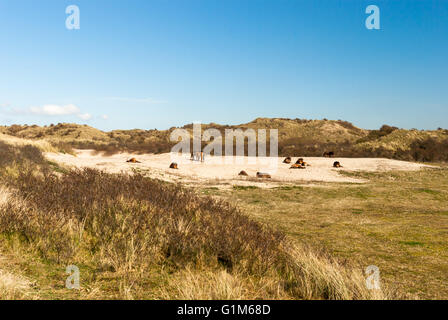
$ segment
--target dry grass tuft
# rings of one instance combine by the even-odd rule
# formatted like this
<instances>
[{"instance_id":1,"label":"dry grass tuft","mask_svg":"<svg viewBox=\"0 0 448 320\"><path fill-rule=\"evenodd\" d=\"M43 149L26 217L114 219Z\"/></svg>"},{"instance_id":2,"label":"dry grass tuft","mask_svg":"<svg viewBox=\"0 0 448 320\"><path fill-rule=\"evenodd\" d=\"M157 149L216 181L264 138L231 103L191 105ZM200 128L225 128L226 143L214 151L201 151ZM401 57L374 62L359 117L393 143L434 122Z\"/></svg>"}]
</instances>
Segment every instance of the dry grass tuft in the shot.
<instances>
[{"instance_id":1,"label":"dry grass tuft","mask_svg":"<svg viewBox=\"0 0 448 320\"><path fill-rule=\"evenodd\" d=\"M279 281L278 277L265 277L260 280L251 279L246 276L234 273L232 274L225 270L207 270L201 271L188 268L176 274L168 283L166 287L162 288L159 294L161 299L188 300L236 300L259 299L290 299L291 297L287 294Z\"/></svg>"},{"instance_id":2,"label":"dry grass tuft","mask_svg":"<svg viewBox=\"0 0 448 320\"><path fill-rule=\"evenodd\" d=\"M39 140L25 139L0 133L0 141L9 145L22 147L25 146L32 146L37 148L43 152L58 152L59 150L60 149L53 147L51 143L46 140L41 139Z\"/></svg>"},{"instance_id":3,"label":"dry grass tuft","mask_svg":"<svg viewBox=\"0 0 448 320\"><path fill-rule=\"evenodd\" d=\"M335 259L327 255L318 255L312 250L303 246L291 245L289 251L291 253L292 263L294 270L291 271L297 284L295 287L299 292L295 293L303 299L315 299L319 297L324 299L339 300L369 299L378 300L390 299L391 295L380 289L375 289L369 290L366 285L366 278L359 270L348 268L342 265Z\"/></svg>"},{"instance_id":4,"label":"dry grass tuft","mask_svg":"<svg viewBox=\"0 0 448 320\"><path fill-rule=\"evenodd\" d=\"M25 299L29 296L27 292L31 289L31 282L24 278L10 273L0 269L0 300L23 299Z\"/></svg>"}]
</instances>

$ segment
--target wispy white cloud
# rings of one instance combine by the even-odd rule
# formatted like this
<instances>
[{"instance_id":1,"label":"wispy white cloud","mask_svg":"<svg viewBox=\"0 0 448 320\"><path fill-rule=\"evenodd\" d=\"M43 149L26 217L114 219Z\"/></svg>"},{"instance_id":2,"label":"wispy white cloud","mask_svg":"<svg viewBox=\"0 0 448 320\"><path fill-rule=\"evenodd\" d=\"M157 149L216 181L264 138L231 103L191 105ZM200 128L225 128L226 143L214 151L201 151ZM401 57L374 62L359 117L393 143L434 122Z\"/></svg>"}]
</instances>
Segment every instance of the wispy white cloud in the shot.
<instances>
[{"instance_id":1,"label":"wispy white cloud","mask_svg":"<svg viewBox=\"0 0 448 320\"><path fill-rule=\"evenodd\" d=\"M72 104L67 104L69 105L46 105L39 107L34 107L34 106L29 108L30 113L34 114L43 115L55 116L62 115L71 115L80 114L80 110L77 106Z\"/></svg>"},{"instance_id":2,"label":"wispy white cloud","mask_svg":"<svg viewBox=\"0 0 448 320\"><path fill-rule=\"evenodd\" d=\"M109 119L109 116L105 114L101 116L102 119L107 120Z\"/></svg>"},{"instance_id":3,"label":"wispy white cloud","mask_svg":"<svg viewBox=\"0 0 448 320\"><path fill-rule=\"evenodd\" d=\"M92 115L88 113L83 113L85 114L79 114L77 115L80 119L85 120L90 120L92 117Z\"/></svg>"},{"instance_id":4,"label":"wispy white cloud","mask_svg":"<svg viewBox=\"0 0 448 320\"><path fill-rule=\"evenodd\" d=\"M107 97L102 100L114 101L132 103L152 104L163 104L168 102L164 100L159 100L152 98L138 98L120 97Z\"/></svg>"},{"instance_id":5,"label":"wispy white cloud","mask_svg":"<svg viewBox=\"0 0 448 320\"><path fill-rule=\"evenodd\" d=\"M3 113L17 115L27 115L52 116L50 117L59 116L75 116L85 121L90 120L93 116L89 113L82 113L79 107L73 104L60 105L52 104L48 104L41 106L32 106L28 108L20 108L12 107L8 104L2 104L0 106L3 110Z\"/></svg>"}]
</instances>

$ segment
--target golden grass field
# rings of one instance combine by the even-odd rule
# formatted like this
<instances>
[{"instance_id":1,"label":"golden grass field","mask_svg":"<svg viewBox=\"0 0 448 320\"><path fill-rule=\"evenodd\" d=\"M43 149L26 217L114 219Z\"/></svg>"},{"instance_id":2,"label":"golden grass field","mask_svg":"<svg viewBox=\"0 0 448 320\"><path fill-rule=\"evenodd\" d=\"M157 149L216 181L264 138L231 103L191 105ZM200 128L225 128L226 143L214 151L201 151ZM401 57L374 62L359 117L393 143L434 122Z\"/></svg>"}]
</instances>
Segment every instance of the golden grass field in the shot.
<instances>
[{"instance_id":1,"label":"golden grass field","mask_svg":"<svg viewBox=\"0 0 448 320\"><path fill-rule=\"evenodd\" d=\"M448 167L444 164L423 165L402 161L369 159L366 166L350 170L350 166L329 174L336 179L309 179L262 181L253 178L242 181L232 178L221 181L210 173L196 180L180 173L171 177L168 169L161 167L168 160L161 155L136 155L144 160L142 165L126 164L127 154L77 156L70 154L57 154L58 148L40 139L25 139L3 135L0 196L0 298L5 299L402 299L448 299ZM81 269L81 290L65 289L65 266L75 264ZM370 265L378 265L381 277L381 290L366 289L364 269ZM84 163L89 167L110 171L111 174L75 170ZM356 159L346 159L346 163L356 166ZM156 163L161 156L163 164ZM104 162L117 165L99 165Z\"/></svg>"},{"instance_id":2,"label":"golden grass field","mask_svg":"<svg viewBox=\"0 0 448 320\"><path fill-rule=\"evenodd\" d=\"M411 172L396 171L377 173L355 173L343 172L347 176L367 179L368 183L362 184L323 183L309 187L305 185L263 189L255 187L236 187L230 191L202 188L203 194L213 194L237 204L250 216L257 220L284 232L292 239L328 251L333 255L364 267L374 264L380 268L381 278L388 287L397 290L410 298L429 299L448 299L448 167L442 165L441 167Z\"/></svg>"}]
</instances>

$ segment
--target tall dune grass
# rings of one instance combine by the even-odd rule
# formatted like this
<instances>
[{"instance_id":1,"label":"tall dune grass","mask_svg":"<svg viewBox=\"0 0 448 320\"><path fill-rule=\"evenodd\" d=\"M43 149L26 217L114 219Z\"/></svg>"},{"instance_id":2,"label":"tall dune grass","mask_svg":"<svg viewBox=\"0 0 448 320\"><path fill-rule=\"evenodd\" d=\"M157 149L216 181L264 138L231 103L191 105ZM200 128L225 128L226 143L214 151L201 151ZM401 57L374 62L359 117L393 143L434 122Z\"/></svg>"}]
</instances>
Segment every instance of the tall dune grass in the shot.
<instances>
[{"instance_id":1,"label":"tall dune grass","mask_svg":"<svg viewBox=\"0 0 448 320\"><path fill-rule=\"evenodd\" d=\"M12 136L0 133L0 142L1 142L14 146L22 147L27 146L33 146L44 152L58 152L59 150L52 145L49 141L42 139L35 140L29 139L25 139Z\"/></svg>"}]
</instances>

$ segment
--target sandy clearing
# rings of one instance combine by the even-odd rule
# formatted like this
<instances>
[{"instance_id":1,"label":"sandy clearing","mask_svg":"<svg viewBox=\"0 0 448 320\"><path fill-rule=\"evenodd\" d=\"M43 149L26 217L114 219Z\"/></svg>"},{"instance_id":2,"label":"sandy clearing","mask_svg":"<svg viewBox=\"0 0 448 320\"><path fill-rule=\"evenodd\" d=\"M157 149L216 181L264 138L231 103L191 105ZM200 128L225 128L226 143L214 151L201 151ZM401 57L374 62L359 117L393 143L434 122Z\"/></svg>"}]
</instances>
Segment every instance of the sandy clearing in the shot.
<instances>
[{"instance_id":1,"label":"sandy clearing","mask_svg":"<svg viewBox=\"0 0 448 320\"><path fill-rule=\"evenodd\" d=\"M121 172L141 171L151 177L172 182L181 182L187 184L230 185L256 185L260 187L277 186L281 184L320 182L338 182L361 183L366 181L344 176L339 174L339 170L377 172L395 170L413 171L429 166L410 162L378 158L333 158L309 157L304 160L312 165L304 169L289 169L289 165L282 163L283 158L216 157L208 156L204 162L191 161L189 155L177 155L168 153L162 154L152 154L134 155L123 153L107 156L91 150L76 150L76 155L53 153L45 153L46 157L50 160L70 166L96 168L114 173ZM255 177L257 171L271 173L272 181L258 181ZM337 160L345 167L341 169L332 168L332 163ZM133 156L142 163L132 164L125 161ZM178 162L179 170L168 169L171 162ZM244 170L249 174L249 178L239 177L237 173Z\"/></svg>"}]
</instances>

